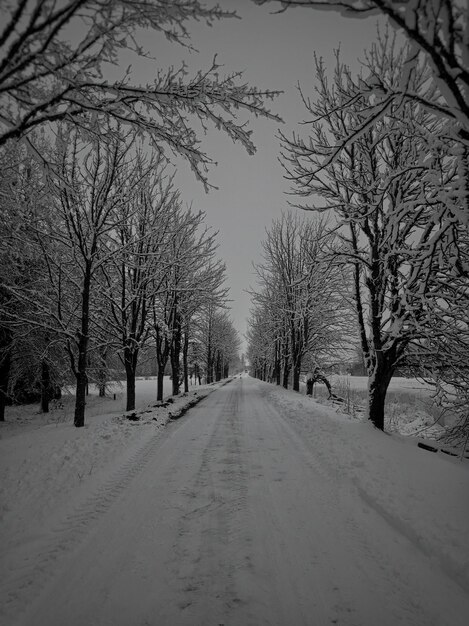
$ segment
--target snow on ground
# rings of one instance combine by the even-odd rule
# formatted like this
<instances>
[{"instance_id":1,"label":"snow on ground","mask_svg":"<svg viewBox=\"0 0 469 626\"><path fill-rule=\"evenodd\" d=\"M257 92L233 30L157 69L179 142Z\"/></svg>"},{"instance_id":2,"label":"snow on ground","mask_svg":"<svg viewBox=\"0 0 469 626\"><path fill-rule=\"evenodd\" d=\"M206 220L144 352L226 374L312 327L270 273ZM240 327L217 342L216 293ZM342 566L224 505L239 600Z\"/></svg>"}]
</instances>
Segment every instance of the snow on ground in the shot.
<instances>
[{"instance_id":1,"label":"snow on ground","mask_svg":"<svg viewBox=\"0 0 469 626\"><path fill-rule=\"evenodd\" d=\"M388 389L385 412L385 430L407 436L420 436L426 439L437 439L445 435L445 427L453 424L451 415L435 406L432 400L434 390L432 385L415 378L393 377ZM342 405L345 412L355 417L364 417L366 413L368 378L365 376L331 375L329 380L332 386L332 392L344 400ZM319 384L315 386L314 395L321 403L329 405L325 386ZM306 384L301 384L302 393L306 393Z\"/></svg>"},{"instance_id":2,"label":"snow on ground","mask_svg":"<svg viewBox=\"0 0 469 626\"><path fill-rule=\"evenodd\" d=\"M268 392L269 397L283 415L288 417L302 433L313 442L318 462L332 473L338 473L358 490L360 496L394 527L426 554L437 561L449 575L469 591L469 460L432 453L417 447L418 438L380 433L367 421L354 419L339 413L337 409L320 405L311 398L272 385Z\"/></svg>"},{"instance_id":3,"label":"snow on ground","mask_svg":"<svg viewBox=\"0 0 469 626\"><path fill-rule=\"evenodd\" d=\"M336 496L344 493L353 505L353 515L373 524L372 515L391 530L384 539L383 554L389 554L388 544L402 539L448 577L469 601L469 461L429 452L417 447L417 438L379 433L368 422L353 418L301 394L244 377L246 381L235 381L230 403L223 404L226 394L220 393L221 413L208 416L215 434L225 424L217 440L206 426L204 411L198 413L201 441L193 431L187 444L191 449L202 445L203 438L220 448L215 459L203 448L199 451L205 465L198 469L208 482L202 498L212 497L212 475L220 479L226 501L238 502L231 479L227 482L228 470L252 484L246 488L275 496L282 487L289 509L282 512L282 502L264 502L265 524L281 524L284 533L289 526L291 516L299 525L306 510L294 512L296 497L306 506L312 486L302 496L299 482L302 467L293 460L295 440L300 457L314 470L308 477L325 476L324 486L316 486L326 505L333 511L335 506L327 494L327 485L334 486ZM104 505L102 495L119 487L118 482L108 480L142 456L150 454L155 436L164 437L169 412L191 401L195 393L202 395L216 389L219 385L192 388L189 395L177 399L175 405L148 409L137 423L123 418L122 391L113 399L90 398L86 428L77 429L61 416L46 424L44 416L25 411L9 424L0 425L0 465L2 476L0 483L2 508L0 556L5 568L0 574L0 580L10 579L17 569L18 555L32 553L69 510L97 494L92 507ZM197 514L200 537L205 537L207 521L220 524L241 513L237 508L224 519L222 515L225 499L199 503L200 477L194 476L192 488L187 493L188 513L181 518L187 525L187 548L198 560L189 522ZM181 485L166 494L164 480L170 480L174 472L168 470L167 478L158 482L162 504L168 499L168 510L163 510L160 532L169 524L164 515L177 518ZM264 472L278 470L280 461L284 472L295 466L295 473L289 479L297 492L289 490L279 482L263 483L256 469L265 460ZM141 412L154 400L154 381L138 381L137 393ZM316 520L325 540L328 522L340 533L340 519L321 519ZM188 480L191 471L189 453L184 460L179 449L177 456ZM290 574L286 571L277 574L279 584L289 585ZM272 550L279 564L283 562L281 543ZM254 555L267 567L259 546L253 545ZM249 459L249 468L235 467L234 460ZM259 529L257 539L269 551L263 529ZM414 606L411 624L423 624ZM404 574L396 572L400 581L411 579L413 569ZM243 438L250 448L246 453L237 449ZM344 536L336 540L346 542L350 528L343 526ZM383 529L374 531L368 549L379 536ZM360 545L348 551L360 559ZM289 451L282 447L282 436L288 436ZM169 442L176 443L179 433L174 431ZM246 429L234 422L248 419ZM236 430L238 439L231 441L231 429ZM164 532L160 543L169 547L173 544L164 540ZM327 544L332 552L334 543L330 537ZM270 428L268 417L269 405L272 409ZM314 518L315 504L311 501L311 514ZM213 553L213 545L208 541L207 550ZM289 434L289 428L297 433L296 439ZM258 592L267 593L266 583ZM266 399L260 404L259 393ZM132 475L127 468L123 475ZM103 490L103 483L112 486ZM220 546L226 543L222 536Z\"/></svg>"},{"instance_id":4,"label":"snow on ground","mask_svg":"<svg viewBox=\"0 0 469 626\"><path fill-rule=\"evenodd\" d=\"M389 387L389 391L393 391L397 390L402 391L408 391L429 392L432 390L432 386L422 381L413 378L397 377L398 376L392 378ZM344 386L345 384L349 385L351 389L360 390L367 390L368 384L368 377L364 376L352 376L348 375L344 376L340 375L332 375L329 380L333 386Z\"/></svg>"},{"instance_id":5,"label":"snow on ground","mask_svg":"<svg viewBox=\"0 0 469 626\"><path fill-rule=\"evenodd\" d=\"M220 385L191 386L189 394L180 396L168 407L155 407L156 379L139 379L137 383L136 411L146 411L139 421L129 421L125 416L125 394L121 385L112 387L107 398L99 398L96 389L91 387L86 410L85 427L76 429L73 424L73 393L66 395L55 409L48 414L38 413L38 405L7 408L6 422L0 424L0 516L1 530L0 556L12 545L23 543L43 524L53 524L65 508L69 508L71 499L77 500L94 489L111 475L116 466L135 454L157 430L163 430L171 415L193 399L195 394L202 397ZM171 382L168 376L164 384L165 397L170 396Z\"/></svg>"}]
</instances>

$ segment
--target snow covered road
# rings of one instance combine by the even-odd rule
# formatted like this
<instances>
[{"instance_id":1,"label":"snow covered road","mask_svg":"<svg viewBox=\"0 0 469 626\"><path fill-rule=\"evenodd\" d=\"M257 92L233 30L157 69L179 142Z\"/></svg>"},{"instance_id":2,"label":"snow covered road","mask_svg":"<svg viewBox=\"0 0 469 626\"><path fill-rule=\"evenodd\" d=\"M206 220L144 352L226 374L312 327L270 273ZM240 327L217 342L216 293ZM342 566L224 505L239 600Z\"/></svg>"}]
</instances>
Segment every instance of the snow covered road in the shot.
<instances>
[{"instance_id":1,"label":"snow covered road","mask_svg":"<svg viewBox=\"0 0 469 626\"><path fill-rule=\"evenodd\" d=\"M340 625L345 626L425 626L466 625L469 614L469 593L440 564L378 512L340 466L323 463L325 436L309 437L270 400L270 386L244 376L217 390L157 438L149 440L142 457L120 474L121 478L98 497L49 542L47 549L54 560L44 558L44 585L31 583L32 596L12 623L24 626L302 626ZM82 523L84 529L76 540L69 539Z\"/></svg>"}]
</instances>

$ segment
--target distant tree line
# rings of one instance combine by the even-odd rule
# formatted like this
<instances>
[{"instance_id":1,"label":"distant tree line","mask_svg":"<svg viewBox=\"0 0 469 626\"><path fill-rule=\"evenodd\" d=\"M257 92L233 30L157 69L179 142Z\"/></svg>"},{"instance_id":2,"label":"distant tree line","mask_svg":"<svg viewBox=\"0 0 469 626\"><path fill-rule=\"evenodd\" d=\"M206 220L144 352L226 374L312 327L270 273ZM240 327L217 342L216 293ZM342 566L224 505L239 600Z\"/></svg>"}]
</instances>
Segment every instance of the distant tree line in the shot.
<instances>
[{"instance_id":1,"label":"distant tree line","mask_svg":"<svg viewBox=\"0 0 469 626\"><path fill-rule=\"evenodd\" d=\"M322 370L348 352L349 347L347 337L350 333L350 307L343 288L345 279L342 268L330 263L329 257L337 242L324 219L312 220L287 211L267 230L265 239L262 243L263 262L255 266L258 286L251 292L253 306L248 327L248 358L253 376L299 391L301 375L318 369Z\"/></svg>"}]
</instances>

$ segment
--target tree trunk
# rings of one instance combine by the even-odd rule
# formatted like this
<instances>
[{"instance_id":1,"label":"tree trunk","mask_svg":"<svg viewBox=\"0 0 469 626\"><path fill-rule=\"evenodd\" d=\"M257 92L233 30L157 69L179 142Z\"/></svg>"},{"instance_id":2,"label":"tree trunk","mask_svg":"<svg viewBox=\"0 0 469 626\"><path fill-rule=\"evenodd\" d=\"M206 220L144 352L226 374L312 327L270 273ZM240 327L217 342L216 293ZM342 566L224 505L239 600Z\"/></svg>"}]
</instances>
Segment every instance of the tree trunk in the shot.
<instances>
[{"instance_id":1,"label":"tree trunk","mask_svg":"<svg viewBox=\"0 0 469 626\"><path fill-rule=\"evenodd\" d=\"M376 368L373 375L369 378L368 385L368 417L375 427L383 431L384 431L384 414L386 394L394 369L383 367Z\"/></svg>"},{"instance_id":2,"label":"tree trunk","mask_svg":"<svg viewBox=\"0 0 469 626\"><path fill-rule=\"evenodd\" d=\"M169 342L166 333L161 333L161 330L158 324L155 324L156 350L157 374L157 401L162 401L164 394L164 375L169 353Z\"/></svg>"},{"instance_id":3,"label":"tree trunk","mask_svg":"<svg viewBox=\"0 0 469 626\"><path fill-rule=\"evenodd\" d=\"M138 351L127 348L124 349L124 362L126 374L126 411L131 411L135 410L136 394L135 386L136 372L136 368L138 357Z\"/></svg>"},{"instance_id":4,"label":"tree trunk","mask_svg":"<svg viewBox=\"0 0 469 626\"><path fill-rule=\"evenodd\" d=\"M160 401L163 401L164 373L164 366L163 368L159 368L157 374L157 401L162 402Z\"/></svg>"},{"instance_id":5,"label":"tree trunk","mask_svg":"<svg viewBox=\"0 0 469 626\"><path fill-rule=\"evenodd\" d=\"M206 384L209 384L213 382L213 359L211 347L210 342L207 348L206 374Z\"/></svg>"},{"instance_id":6,"label":"tree trunk","mask_svg":"<svg viewBox=\"0 0 469 626\"><path fill-rule=\"evenodd\" d=\"M284 363L283 371L282 386L286 389L288 389L288 385L290 369L290 365L289 358L285 356Z\"/></svg>"},{"instance_id":7,"label":"tree trunk","mask_svg":"<svg viewBox=\"0 0 469 626\"><path fill-rule=\"evenodd\" d=\"M301 361L298 359L293 368L293 390L299 392L300 388L300 381L301 365Z\"/></svg>"},{"instance_id":8,"label":"tree trunk","mask_svg":"<svg viewBox=\"0 0 469 626\"><path fill-rule=\"evenodd\" d=\"M46 359L43 359L41 365L41 413L49 413L49 403L51 396L51 391L50 368L48 363Z\"/></svg>"},{"instance_id":9,"label":"tree trunk","mask_svg":"<svg viewBox=\"0 0 469 626\"><path fill-rule=\"evenodd\" d=\"M81 318L81 328L78 334L78 355L77 366L75 374L76 378L76 395L74 421L75 427L83 427L85 422L85 417L86 395L88 382L87 371L87 355L89 328L89 314L90 302L91 280L91 264L88 262L85 272L83 284Z\"/></svg>"},{"instance_id":10,"label":"tree trunk","mask_svg":"<svg viewBox=\"0 0 469 626\"><path fill-rule=\"evenodd\" d=\"M275 381L277 385L281 385L281 373L280 352L280 348L279 343L277 340L275 347L275 354L274 369Z\"/></svg>"},{"instance_id":11,"label":"tree trunk","mask_svg":"<svg viewBox=\"0 0 469 626\"><path fill-rule=\"evenodd\" d=\"M188 361L189 339L189 333L187 328L184 333L183 352L183 369L184 387L184 391L186 394L189 390L189 384Z\"/></svg>"},{"instance_id":12,"label":"tree trunk","mask_svg":"<svg viewBox=\"0 0 469 626\"><path fill-rule=\"evenodd\" d=\"M86 397L87 376L86 371L86 364L84 370L80 368L80 363L79 363L76 375L76 397L75 404L74 425L77 427L83 427L85 422L84 417L85 417Z\"/></svg>"},{"instance_id":13,"label":"tree trunk","mask_svg":"<svg viewBox=\"0 0 469 626\"><path fill-rule=\"evenodd\" d=\"M172 395L174 396L180 394L180 364L181 342L181 330L180 325L177 321L173 333L170 351L170 355L172 376Z\"/></svg>"},{"instance_id":14,"label":"tree trunk","mask_svg":"<svg viewBox=\"0 0 469 626\"><path fill-rule=\"evenodd\" d=\"M136 393L135 386L135 372L129 365L126 369L126 411L131 411L135 410Z\"/></svg>"}]
</instances>

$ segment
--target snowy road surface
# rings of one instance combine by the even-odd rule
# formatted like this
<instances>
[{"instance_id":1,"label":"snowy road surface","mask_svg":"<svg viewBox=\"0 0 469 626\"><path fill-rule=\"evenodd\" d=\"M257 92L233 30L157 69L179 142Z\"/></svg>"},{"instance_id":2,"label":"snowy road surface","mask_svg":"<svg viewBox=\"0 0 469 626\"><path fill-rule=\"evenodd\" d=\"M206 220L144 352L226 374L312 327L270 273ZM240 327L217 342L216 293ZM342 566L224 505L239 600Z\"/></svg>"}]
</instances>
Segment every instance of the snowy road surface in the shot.
<instances>
[{"instance_id":1,"label":"snowy road surface","mask_svg":"<svg viewBox=\"0 0 469 626\"><path fill-rule=\"evenodd\" d=\"M321 440L322 458L315 449L314 438L303 437L300 430L269 401L268 386L247 377L234 381L213 393L156 439L150 439L139 457L123 468L117 479L61 528L36 558L35 580L19 576L17 584L31 586L31 596L11 623L32 626L317 626L335 624L343 626L457 626L469 623L469 594L442 567L370 505L341 468L323 464L324 436Z\"/></svg>"}]
</instances>

